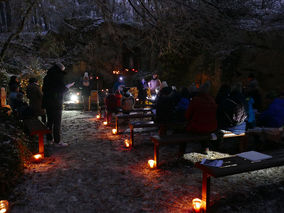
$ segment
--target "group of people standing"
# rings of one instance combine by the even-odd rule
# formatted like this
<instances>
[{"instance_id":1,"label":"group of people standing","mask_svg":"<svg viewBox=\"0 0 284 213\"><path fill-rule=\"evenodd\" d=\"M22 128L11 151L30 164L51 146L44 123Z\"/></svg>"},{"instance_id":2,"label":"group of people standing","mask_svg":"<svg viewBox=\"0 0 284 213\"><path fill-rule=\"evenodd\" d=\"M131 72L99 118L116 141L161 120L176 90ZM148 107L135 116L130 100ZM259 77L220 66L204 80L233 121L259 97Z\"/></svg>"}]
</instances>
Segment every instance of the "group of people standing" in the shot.
<instances>
[{"instance_id":1,"label":"group of people standing","mask_svg":"<svg viewBox=\"0 0 284 213\"><path fill-rule=\"evenodd\" d=\"M48 127L52 132L52 134L47 135L47 139L52 143L58 146L65 146L69 145L61 141L61 124L63 104L63 100L64 94L68 89L74 85L74 82L69 84L65 84L64 79L65 73L66 75L65 66L61 63L56 63L47 71L47 75L44 77L43 82L42 91L35 78L29 78L29 84L26 90L26 94L29 101L29 106L23 99L25 93L21 89L19 81L16 76L11 76L9 84L9 103L12 109L19 118L22 119L41 116L42 122L46 123ZM47 121L45 120L47 115Z\"/></svg>"}]
</instances>

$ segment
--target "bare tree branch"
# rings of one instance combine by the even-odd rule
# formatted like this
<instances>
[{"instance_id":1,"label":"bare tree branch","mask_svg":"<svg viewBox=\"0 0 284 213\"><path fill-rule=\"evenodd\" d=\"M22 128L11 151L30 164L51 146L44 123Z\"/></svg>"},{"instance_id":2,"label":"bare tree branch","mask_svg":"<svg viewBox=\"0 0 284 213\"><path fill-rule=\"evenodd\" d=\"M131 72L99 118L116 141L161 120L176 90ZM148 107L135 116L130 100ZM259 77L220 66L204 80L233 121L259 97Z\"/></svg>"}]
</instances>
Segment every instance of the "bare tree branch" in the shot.
<instances>
[{"instance_id":1,"label":"bare tree branch","mask_svg":"<svg viewBox=\"0 0 284 213\"><path fill-rule=\"evenodd\" d=\"M18 29L8 37L7 41L4 44L1 51L0 56L0 61L2 62L5 56L5 54L12 40L16 37L23 31L25 24L26 20L29 16L31 12L34 5L36 4L37 0L31 1L27 8L21 21L19 24Z\"/></svg>"}]
</instances>

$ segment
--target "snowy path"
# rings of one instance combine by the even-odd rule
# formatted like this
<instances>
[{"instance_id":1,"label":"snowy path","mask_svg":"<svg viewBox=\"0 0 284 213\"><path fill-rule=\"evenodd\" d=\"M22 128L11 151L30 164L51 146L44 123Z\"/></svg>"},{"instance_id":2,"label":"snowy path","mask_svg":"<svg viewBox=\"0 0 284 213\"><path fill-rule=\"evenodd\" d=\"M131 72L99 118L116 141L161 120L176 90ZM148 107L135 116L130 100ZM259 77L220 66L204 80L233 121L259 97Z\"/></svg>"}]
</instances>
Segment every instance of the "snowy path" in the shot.
<instances>
[{"instance_id":1,"label":"snowy path","mask_svg":"<svg viewBox=\"0 0 284 213\"><path fill-rule=\"evenodd\" d=\"M48 156L44 163L38 164L26 169L26 174L23 181L14 191L11 213L51 213L78 212L82 213L101 212L187 212L191 207L191 200L196 197L200 197L201 189L201 173L196 169L192 168L192 163L184 160L173 159L178 147L163 147L161 159L167 158L172 160L163 168L159 170L152 170L147 167L147 160L153 157L153 147L147 135L141 134L137 137L136 148L130 151L123 148L123 141L128 135L111 136L111 128L106 128L96 121L94 112L65 111L63 115L62 127L63 141L69 143L69 147L62 148L48 147ZM279 212L284 211L284 204L280 202L284 197L284 167L232 176L212 181L212 199L221 204L215 212ZM194 154L186 157L197 159L204 157L200 154Z\"/></svg>"}]
</instances>

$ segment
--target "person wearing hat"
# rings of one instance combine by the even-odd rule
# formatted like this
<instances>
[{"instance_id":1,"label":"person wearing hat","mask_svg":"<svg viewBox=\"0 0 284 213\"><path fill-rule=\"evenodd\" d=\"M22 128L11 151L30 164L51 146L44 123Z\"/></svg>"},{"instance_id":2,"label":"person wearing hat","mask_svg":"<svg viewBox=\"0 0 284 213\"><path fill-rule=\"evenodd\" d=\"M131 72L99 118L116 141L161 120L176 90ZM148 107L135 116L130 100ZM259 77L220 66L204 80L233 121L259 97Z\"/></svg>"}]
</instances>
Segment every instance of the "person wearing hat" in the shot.
<instances>
[{"instance_id":1,"label":"person wearing hat","mask_svg":"<svg viewBox=\"0 0 284 213\"><path fill-rule=\"evenodd\" d=\"M46 121L46 118L44 110L42 108L42 98L43 94L40 87L37 82L37 79L35 78L30 78L29 80L29 84L26 91L27 98L29 99L29 107L31 111L33 116L41 116L42 120L45 124Z\"/></svg>"},{"instance_id":2,"label":"person wearing hat","mask_svg":"<svg viewBox=\"0 0 284 213\"><path fill-rule=\"evenodd\" d=\"M64 81L64 77L66 73L65 66L61 63L57 63L51 67L48 71L46 76L44 77L43 86L42 91L43 89L43 107L46 111L48 120L47 123L48 128L53 132L47 136L47 140L54 141L55 145L60 146L68 146L68 144L61 141L60 130L61 132L61 123L63 104L63 98L64 94L68 89L74 85L74 82L69 84L65 85Z\"/></svg>"}]
</instances>

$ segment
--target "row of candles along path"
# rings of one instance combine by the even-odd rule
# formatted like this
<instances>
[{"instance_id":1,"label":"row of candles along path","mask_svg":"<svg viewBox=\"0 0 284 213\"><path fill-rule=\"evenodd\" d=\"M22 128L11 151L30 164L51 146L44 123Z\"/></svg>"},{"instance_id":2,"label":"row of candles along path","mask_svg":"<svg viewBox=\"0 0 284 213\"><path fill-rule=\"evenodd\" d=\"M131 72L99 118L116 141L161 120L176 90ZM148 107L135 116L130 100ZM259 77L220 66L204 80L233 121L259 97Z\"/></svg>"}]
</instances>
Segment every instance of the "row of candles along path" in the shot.
<instances>
[{"instance_id":1,"label":"row of candles along path","mask_svg":"<svg viewBox=\"0 0 284 213\"><path fill-rule=\"evenodd\" d=\"M205 211L203 207L204 205L203 206L204 201L203 201L198 198L194 198L192 201L193 212L197 213L201 213ZM6 200L0 200L0 213L8 213L9 209L9 202ZM32 162L36 163L40 163L44 159L44 155L43 153L39 153L32 156ZM153 160L149 160L148 163L149 167L152 168L156 168L156 162ZM131 148L131 144L127 138L124 142L126 148ZM112 132L114 135L117 134L117 130L116 129L112 129ZM98 119L102 118L101 117L99 113L96 117ZM105 120L102 124L107 125L107 123Z\"/></svg>"},{"instance_id":2,"label":"row of candles along path","mask_svg":"<svg viewBox=\"0 0 284 213\"><path fill-rule=\"evenodd\" d=\"M193 199L192 203L194 213L195 212L202 213L202 201L200 199L196 198L194 199ZM8 213L9 209L9 202L6 200L1 200L0 203L0 213Z\"/></svg>"},{"instance_id":3,"label":"row of candles along path","mask_svg":"<svg viewBox=\"0 0 284 213\"><path fill-rule=\"evenodd\" d=\"M132 147L132 146L131 142L127 139L125 139L124 142L124 146L129 149L133 148ZM154 168L156 168L156 163L155 161L151 159L152 160L148 160L148 163L149 167L153 169ZM112 134L115 135L117 134L117 129L115 128L113 129L112 130ZM98 120L101 119L101 115L99 114L97 114L96 117ZM103 125L107 126L108 124L106 120L105 122L104 120Z\"/></svg>"},{"instance_id":4,"label":"row of candles along path","mask_svg":"<svg viewBox=\"0 0 284 213\"><path fill-rule=\"evenodd\" d=\"M203 206L203 203L205 202L198 198L194 198L192 201L193 212L197 213L201 213L204 212ZM151 169L157 168L156 167L156 161L151 159L149 161L148 159L148 164ZM131 149L132 147L132 146L131 142L127 139L125 139L124 142L125 147ZM112 134L115 135L117 134L117 129L113 128L115 129L112 129ZM99 121L102 118L100 114L97 114L96 117ZM107 121L103 121L103 125L106 126L108 125L108 123Z\"/></svg>"}]
</instances>

